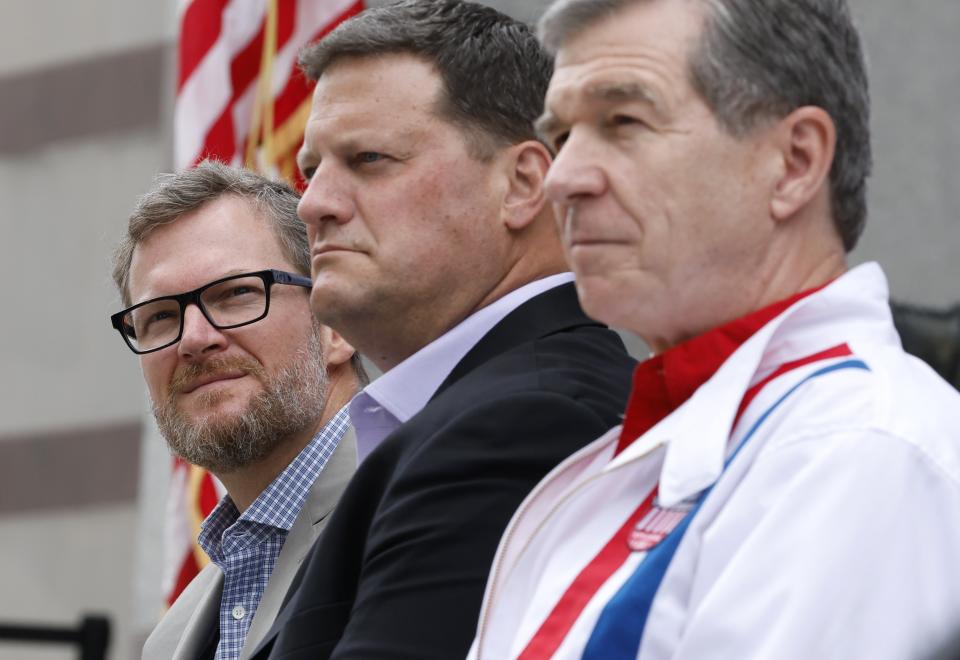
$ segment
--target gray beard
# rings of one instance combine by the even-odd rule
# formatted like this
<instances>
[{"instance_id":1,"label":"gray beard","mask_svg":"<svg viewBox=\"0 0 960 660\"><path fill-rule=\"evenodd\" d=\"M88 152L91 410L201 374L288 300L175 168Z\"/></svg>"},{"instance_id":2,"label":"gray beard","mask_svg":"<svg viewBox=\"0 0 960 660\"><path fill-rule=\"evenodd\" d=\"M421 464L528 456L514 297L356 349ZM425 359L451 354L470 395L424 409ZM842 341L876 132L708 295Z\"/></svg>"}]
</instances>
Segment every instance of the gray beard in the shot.
<instances>
[{"instance_id":1,"label":"gray beard","mask_svg":"<svg viewBox=\"0 0 960 660\"><path fill-rule=\"evenodd\" d=\"M172 453L215 474L229 473L261 461L289 438L315 425L322 415L326 403L328 384L325 360L319 334L315 331L307 345L297 351L288 365L272 378L266 376L260 368L257 375L263 383L263 390L254 396L242 413L234 415L213 415L200 420L193 420L184 415L177 405L177 393L173 392L159 405L154 401L153 412L160 431L167 441ZM219 392L198 399L202 407L213 405L222 398ZM209 371L217 368L217 362L202 368Z\"/></svg>"}]
</instances>

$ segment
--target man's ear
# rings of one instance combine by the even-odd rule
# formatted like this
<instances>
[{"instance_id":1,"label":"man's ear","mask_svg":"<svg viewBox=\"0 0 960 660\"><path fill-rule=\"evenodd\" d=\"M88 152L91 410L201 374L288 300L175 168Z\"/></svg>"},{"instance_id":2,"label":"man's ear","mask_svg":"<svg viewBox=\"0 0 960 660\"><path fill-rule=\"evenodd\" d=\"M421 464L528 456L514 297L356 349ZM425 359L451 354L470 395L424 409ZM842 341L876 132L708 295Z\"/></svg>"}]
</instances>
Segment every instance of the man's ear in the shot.
<instances>
[{"instance_id":1,"label":"man's ear","mask_svg":"<svg viewBox=\"0 0 960 660\"><path fill-rule=\"evenodd\" d=\"M321 325L320 329L322 345L324 350L324 355L329 369L347 363L355 353L355 349L340 336L336 331L325 325Z\"/></svg>"},{"instance_id":2,"label":"man's ear","mask_svg":"<svg viewBox=\"0 0 960 660\"><path fill-rule=\"evenodd\" d=\"M502 210L505 225L509 230L516 231L526 228L537 216L545 204L544 181L552 159L545 146L535 140L529 140L513 146L506 154L506 163L508 182L508 188L504 197Z\"/></svg>"},{"instance_id":3,"label":"man's ear","mask_svg":"<svg viewBox=\"0 0 960 660\"><path fill-rule=\"evenodd\" d=\"M821 190L827 182L835 154L836 130L835 125L828 113L819 107L805 106L795 110L779 122L775 128L776 140L782 159L782 171L773 191L770 209L773 218L778 221L789 219L806 206Z\"/></svg>"}]
</instances>

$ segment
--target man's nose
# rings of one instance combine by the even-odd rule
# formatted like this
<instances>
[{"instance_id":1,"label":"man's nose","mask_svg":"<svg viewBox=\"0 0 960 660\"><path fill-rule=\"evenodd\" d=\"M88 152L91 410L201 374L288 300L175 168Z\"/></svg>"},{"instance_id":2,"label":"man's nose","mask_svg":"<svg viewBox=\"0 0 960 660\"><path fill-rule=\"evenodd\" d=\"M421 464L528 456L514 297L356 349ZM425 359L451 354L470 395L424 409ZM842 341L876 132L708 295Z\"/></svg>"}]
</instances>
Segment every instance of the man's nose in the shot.
<instances>
[{"instance_id":1,"label":"man's nose","mask_svg":"<svg viewBox=\"0 0 960 660\"><path fill-rule=\"evenodd\" d=\"M192 304L186 306L184 312L182 336L178 345L178 353L183 357L189 360L203 359L214 353L224 350L228 343L227 337L210 323L197 306Z\"/></svg>"},{"instance_id":2,"label":"man's nose","mask_svg":"<svg viewBox=\"0 0 960 660\"><path fill-rule=\"evenodd\" d=\"M353 188L346 176L333 165L320 164L314 172L298 205L298 215L306 225L315 226L325 222L346 223L354 216Z\"/></svg>"},{"instance_id":3,"label":"man's nose","mask_svg":"<svg viewBox=\"0 0 960 660\"><path fill-rule=\"evenodd\" d=\"M601 155L596 147L584 133L572 131L551 165L545 181L545 190L548 197L554 204L569 205L588 197L600 195L606 190L607 180Z\"/></svg>"}]
</instances>

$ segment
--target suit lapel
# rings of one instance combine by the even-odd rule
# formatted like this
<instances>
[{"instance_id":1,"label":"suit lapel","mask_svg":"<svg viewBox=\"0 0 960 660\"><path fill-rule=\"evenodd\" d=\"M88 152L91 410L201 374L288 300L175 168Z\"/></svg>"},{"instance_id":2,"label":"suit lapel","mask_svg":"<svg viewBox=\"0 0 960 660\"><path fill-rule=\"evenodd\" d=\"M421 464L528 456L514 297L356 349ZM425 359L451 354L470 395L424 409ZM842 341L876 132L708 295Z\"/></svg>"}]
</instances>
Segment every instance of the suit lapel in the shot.
<instances>
[{"instance_id":1,"label":"suit lapel","mask_svg":"<svg viewBox=\"0 0 960 660\"><path fill-rule=\"evenodd\" d=\"M183 628L183 633L170 660L194 660L206 651L211 637L211 631L219 626L218 622L223 583L223 573L212 563L206 566L197 578L199 590L192 613Z\"/></svg>"},{"instance_id":2,"label":"suit lapel","mask_svg":"<svg viewBox=\"0 0 960 660\"><path fill-rule=\"evenodd\" d=\"M304 506L289 532L257 609L240 655L240 660L246 660L259 645L275 620L296 574L320 533L347 483L356 469L356 436L352 425L348 429L312 487Z\"/></svg>"},{"instance_id":3,"label":"suit lapel","mask_svg":"<svg viewBox=\"0 0 960 660\"><path fill-rule=\"evenodd\" d=\"M572 328L589 325L605 327L586 316L581 309L574 284L567 283L548 290L523 303L509 314L480 340L455 367L431 398L435 398L456 381L501 353L517 345Z\"/></svg>"}]
</instances>

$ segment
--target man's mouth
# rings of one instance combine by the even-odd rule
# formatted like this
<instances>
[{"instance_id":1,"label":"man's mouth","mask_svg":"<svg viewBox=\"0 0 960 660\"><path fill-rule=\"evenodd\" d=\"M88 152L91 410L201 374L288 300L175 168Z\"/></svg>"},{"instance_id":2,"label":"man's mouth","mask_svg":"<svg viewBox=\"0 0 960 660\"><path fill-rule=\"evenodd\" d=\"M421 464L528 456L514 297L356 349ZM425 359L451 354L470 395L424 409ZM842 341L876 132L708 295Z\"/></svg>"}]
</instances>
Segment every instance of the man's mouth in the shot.
<instances>
[{"instance_id":1,"label":"man's mouth","mask_svg":"<svg viewBox=\"0 0 960 660\"><path fill-rule=\"evenodd\" d=\"M334 244L322 244L313 248L311 252L311 257L316 257L335 252L357 252L357 250L346 246Z\"/></svg>"},{"instance_id":2,"label":"man's mouth","mask_svg":"<svg viewBox=\"0 0 960 660\"><path fill-rule=\"evenodd\" d=\"M182 364L176 370L170 382L168 391L173 395L187 394L207 385L221 381L234 380L249 375L262 380L265 376L263 368L257 361L250 357L242 356L213 358L203 363L197 364Z\"/></svg>"},{"instance_id":3,"label":"man's mouth","mask_svg":"<svg viewBox=\"0 0 960 660\"><path fill-rule=\"evenodd\" d=\"M188 394L208 385L219 382L238 379L247 375L246 372L239 370L232 370L228 372L224 372L208 374L192 379L183 384L181 387L177 388L181 394Z\"/></svg>"},{"instance_id":4,"label":"man's mouth","mask_svg":"<svg viewBox=\"0 0 960 660\"><path fill-rule=\"evenodd\" d=\"M578 236L574 237L568 237L565 239L567 244L570 248L579 247L604 246L623 244L624 241L616 239L604 237L584 236Z\"/></svg>"}]
</instances>

